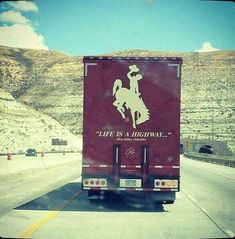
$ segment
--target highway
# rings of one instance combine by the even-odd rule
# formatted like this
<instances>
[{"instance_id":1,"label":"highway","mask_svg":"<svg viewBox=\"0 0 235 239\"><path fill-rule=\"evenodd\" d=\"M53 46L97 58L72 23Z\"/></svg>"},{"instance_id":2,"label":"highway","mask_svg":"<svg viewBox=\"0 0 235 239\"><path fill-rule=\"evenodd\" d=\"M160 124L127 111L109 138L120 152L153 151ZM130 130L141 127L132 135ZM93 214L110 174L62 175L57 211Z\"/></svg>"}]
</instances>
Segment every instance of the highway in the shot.
<instances>
[{"instance_id":1,"label":"highway","mask_svg":"<svg viewBox=\"0 0 235 239\"><path fill-rule=\"evenodd\" d=\"M15 238L81 238L85 239L108 238L132 239L167 238L233 238L235 229L235 169L227 167L192 160L181 157L181 190L177 195L177 201L172 205L157 206L146 199L137 204L128 204L128 198L122 195L112 194L103 201L89 202L86 192L81 192L81 159L51 168L36 170L32 173L28 171L24 174L12 174L0 176L0 188L1 192L0 199L0 236Z\"/></svg>"}]
</instances>

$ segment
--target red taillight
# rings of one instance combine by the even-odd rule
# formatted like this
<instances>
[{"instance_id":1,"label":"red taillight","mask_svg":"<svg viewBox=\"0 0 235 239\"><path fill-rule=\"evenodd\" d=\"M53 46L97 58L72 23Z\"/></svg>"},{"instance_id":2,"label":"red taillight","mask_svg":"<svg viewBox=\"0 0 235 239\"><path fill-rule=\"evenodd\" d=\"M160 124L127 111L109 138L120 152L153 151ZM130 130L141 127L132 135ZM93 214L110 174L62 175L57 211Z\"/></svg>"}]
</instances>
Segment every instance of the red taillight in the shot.
<instances>
[{"instance_id":1,"label":"red taillight","mask_svg":"<svg viewBox=\"0 0 235 239\"><path fill-rule=\"evenodd\" d=\"M156 181L156 186L159 186L160 184L160 182L158 181Z\"/></svg>"}]
</instances>

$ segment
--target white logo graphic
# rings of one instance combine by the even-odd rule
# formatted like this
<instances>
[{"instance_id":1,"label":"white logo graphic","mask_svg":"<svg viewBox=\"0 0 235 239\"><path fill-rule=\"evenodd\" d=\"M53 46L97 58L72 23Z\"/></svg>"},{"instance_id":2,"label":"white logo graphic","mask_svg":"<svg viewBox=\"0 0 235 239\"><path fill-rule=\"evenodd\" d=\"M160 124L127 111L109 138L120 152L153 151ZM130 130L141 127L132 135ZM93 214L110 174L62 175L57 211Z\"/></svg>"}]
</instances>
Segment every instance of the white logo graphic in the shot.
<instances>
[{"instance_id":1,"label":"white logo graphic","mask_svg":"<svg viewBox=\"0 0 235 239\"><path fill-rule=\"evenodd\" d=\"M130 65L132 66L129 66L130 71L127 74L127 76L130 81L130 89L129 89L122 87L122 82L120 79L116 79L113 86L113 95L116 99L113 104L117 109L120 113L123 119L125 119L125 111L129 109L130 109L131 114L132 118L133 129L137 127L135 126L145 122L150 119L150 113L141 97L141 93L139 92L138 81L144 78L141 74L137 74L135 73L139 72L139 68L135 65Z\"/></svg>"}]
</instances>

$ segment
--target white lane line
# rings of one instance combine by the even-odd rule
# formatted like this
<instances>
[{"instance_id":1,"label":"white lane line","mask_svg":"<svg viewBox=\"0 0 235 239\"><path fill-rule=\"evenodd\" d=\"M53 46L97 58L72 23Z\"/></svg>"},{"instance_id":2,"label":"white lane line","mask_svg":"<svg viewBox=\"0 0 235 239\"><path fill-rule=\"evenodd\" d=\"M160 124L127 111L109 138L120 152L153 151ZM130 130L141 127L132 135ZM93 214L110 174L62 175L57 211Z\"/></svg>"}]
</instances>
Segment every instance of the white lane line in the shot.
<instances>
[{"instance_id":1,"label":"white lane line","mask_svg":"<svg viewBox=\"0 0 235 239\"><path fill-rule=\"evenodd\" d=\"M230 237L228 238L235 238L235 233L234 235L233 231L226 229L223 228L224 232Z\"/></svg>"},{"instance_id":2,"label":"white lane line","mask_svg":"<svg viewBox=\"0 0 235 239\"><path fill-rule=\"evenodd\" d=\"M227 232L216 223L212 218L213 217L210 217L207 211L207 210L204 209L199 206L197 202L193 201L196 200L191 195L187 194L186 193L185 191L181 189L181 191L188 199L189 197L189 201L190 199L194 205L205 214L214 225L220 230L221 230L221 231L224 235L228 236ZM228 230L228 232L232 233L231 232L231 231Z\"/></svg>"},{"instance_id":3,"label":"white lane line","mask_svg":"<svg viewBox=\"0 0 235 239\"><path fill-rule=\"evenodd\" d=\"M218 173L208 170L207 169L195 166L192 167L194 167L208 172L213 173L217 175L222 176L226 178L228 178L234 180L235 180L235 178L231 177Z\"/></svg>"},{"instance_id":4,"label":"white lane line","mask_svg":"<svg viewBox=\"0 0 235 239\"><path fill-rule=\"evenodd\" d=\"M206 209L202 208L201 207L202 212L203 210L205 214L206 213L207 215L208 211Z\"/></svg>"},{"instance_id":5,"label":"white lane line","mask_svg":"<svg viewBox=\"0 0 235 239\"><path fill-rule=\"evenodd\" d=\"M191 201L196 202L198 201L194 198L194 197L189 194L187 194L188 198L190 198Z\"/></svg>"}]
</instances>

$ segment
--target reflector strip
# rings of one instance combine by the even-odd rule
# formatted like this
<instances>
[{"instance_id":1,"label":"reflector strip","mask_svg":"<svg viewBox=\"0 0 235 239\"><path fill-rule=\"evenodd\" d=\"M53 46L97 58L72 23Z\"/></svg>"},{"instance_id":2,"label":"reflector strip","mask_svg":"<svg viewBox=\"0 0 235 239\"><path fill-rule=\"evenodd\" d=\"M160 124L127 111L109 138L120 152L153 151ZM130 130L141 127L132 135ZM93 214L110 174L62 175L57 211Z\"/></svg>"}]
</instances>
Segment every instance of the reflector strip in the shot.
<instances>
[{"instance_id":1,"label":"reflector strip","mask_svg":"<svg viewBox=\"0 0 235 239\"><path fill-rule=\"evenodd\" d=\"M123 168L127 168L131 169L136 168L141 168L141 165L122 165L119 167Z\"/></svg>"},{"instance_id":2,"label":"reflector strip","mask_svg":"<svg viewBox=\"0 0 235 239\"><path fill-rule=\"evenodd\" d=\"M176 168L180 168L180 166L174 166L168 165L170 166L166 165L153 165L155 166L150 166L150 168L160 168L167 169Z\"/></svg>"},{"instance_id":3,"label":"reflector strip","mask_svg":"<svg viewBox=\"0 0 235 239\"><path fill-rule=\"evenodd\" d=\"M109 166L109 168L113 166L111 165L84 165L81 167L85 168L89 168L87 167L94 168L99 168L97 167L102 168L108 168Z\"/></svg>"},{"instance_id":4,"label":"reflector strip","mask_svg":"<svg viewBox=\"0 0 235 239\"><path fill-rule=\"evenodd\" d=\"M86 167L90 167L90 165L83 165L84 169Z\"/></svg>"},{"instance_id":5,"label":"reflector strip","mask_svg":"<svg viewBox=\"0 0 235 239\"><path fill-rule=\"evenodd\" d=\"M123 191L142 191L145 189L141 188L118 188L118 190Z\"/></svg>"},{"instance_id":6,"label":"reflector strip","mask_svg":"<svg viewBox=\"0 0 235 239\"><path fill-rule=\"evenodd\" d=\"M162 188L104 188L100 187L102 188L97 187L93 188L94 187L83 187L84 190L98 190L119 191L150 191L148 192L153 191L164 191L162 192L167 191L165 192L172 191L178 191L178 189L174 189Z\"/></svg>"},{"instance_id":7,"label":"reflector strip","mask_svg":"<svg viewBox=\"0 0 235 239\"><path fill-rule=\"evenodd\" d=\"M108 167L108 165L100 165L98 166L103 168L105 167Z\"/></svg>"}]
</instances>

